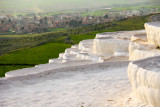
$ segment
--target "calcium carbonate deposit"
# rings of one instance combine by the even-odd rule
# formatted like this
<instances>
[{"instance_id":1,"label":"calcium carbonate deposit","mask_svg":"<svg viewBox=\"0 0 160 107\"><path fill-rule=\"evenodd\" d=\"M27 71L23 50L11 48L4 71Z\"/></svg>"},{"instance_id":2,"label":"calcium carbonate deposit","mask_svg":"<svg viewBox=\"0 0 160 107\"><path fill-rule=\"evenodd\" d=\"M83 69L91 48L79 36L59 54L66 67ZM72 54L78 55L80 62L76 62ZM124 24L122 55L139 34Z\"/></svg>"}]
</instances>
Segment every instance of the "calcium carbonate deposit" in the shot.
<instances>
[{"instance_id":1,"label":"calcium carbonate deposit","mask_svg":"<svg viewBox=\"0 0 160 107\"><path fill-rule=\"evenodd\" d=\"M146 23L145 26L146 30L132 31L109 32L98 34L96 35L95 39L85 40L81 41L78 45L75 45L70 48L66 49L64 53L60 53L58 58L54 59L50 59L48 64L43 64L30 68L26 68L18 70L7 72L4 78L0 78L0 107L160 107L160 75L159 71L160 63L160 51L158 47L160 46L160 28L159 23L153 22L155 23Z\"/></svg>"},{"instance_id":2,"label":"calcium carbonate deposit","mask_svg":"<svg viewBox=\"0 0 160 107\"><path fill-rule=\"evenodd\" d=\"M160 78L160 74L159 70L160 64L160 56L156 57L148 58L141 60L135 61L130 63L128 69L128 74L132 87L132 92L133 96L140 100L141 101L147 103L145 104L150 104L154 106L155 107L160 107L160 82L159 84Z\"/></svg>"}]
</instances>

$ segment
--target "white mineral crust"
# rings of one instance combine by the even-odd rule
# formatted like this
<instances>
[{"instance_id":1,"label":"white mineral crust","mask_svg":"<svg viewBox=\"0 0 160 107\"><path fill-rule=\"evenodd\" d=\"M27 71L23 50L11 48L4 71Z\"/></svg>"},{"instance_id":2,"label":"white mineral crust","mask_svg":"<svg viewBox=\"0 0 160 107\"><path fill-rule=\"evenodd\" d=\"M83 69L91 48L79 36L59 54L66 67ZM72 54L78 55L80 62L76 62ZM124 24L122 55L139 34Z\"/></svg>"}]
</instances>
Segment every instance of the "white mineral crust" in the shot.
<instances>
[{"instance_id":1,"label":"white mineral crust","mask_svg":"<svg viewBox=\"0 0 160 107\"><path fill-rule=\"evenodd\" d=\"M93 49L94 53L100 56L108 56L106 55L111 56L109 55L113 56L111 55L120 56L128 56L128 46L130 41L128 39L124 40L126 39L118 39L110 37L105 37L107 38L100 38L94 39L94 41L93 45L94 43L93 47L94 45Z\"/></svg>"},{"instance_id":2,"label":"white mineral crust","mask_svg":"<svg viewBox=\"0 0 160 107\"><path fill-rule=\"evenodd\" d=\"M160 107L160 74L159 70L160 66L160 57L155 56L160 56L160 50L157 49L157 46L160 46L160 23L146 23L145 26L146 30L132 31L110 32L97 34L95 39L85 40L81 41L78 45L75 45L70 48L66 49L64 53L60 53L58 58L50 59L48 64L41 64L31 68L26 68L18 70L7 72L5 78L0 79L0 106L4 107L9 106L18 106L20 107L25 105L38 107L42 106L57 107L78 107L82 106L89 107L133 107L151 107L146 104L152 105L155 107ZM124 99L129 96L129 91L132 87L132 94L131 98L127 99L126 103L123 104ZM126 60L132 60L135 62L131 62L128 67L128 73L129 81L127 78L126 70L128 63ZM142 103L131 102L134 98ZM132 86L130 88L129 79ZM147 58L149 57L153 57L155 58ZM132 95L134 97L132 100Z\"/></svg>"},{"instance_id":3,"label":"white mineral crust","mask_svg":"<svg viewBox=\"0 0 160 107\"><path fill-rule=\"evenodd\" d=\"M148 42L151 44L153 44L157 46L160 46L160 22L151 22L149 23L145 23L145 30L146 28Z\"/></svg>"},{"instance_id":4,"label":"white mineral crust","mask_svg":"<svg viewBox=\"0 0 160 107\"><path fill-rule=\"evenodd\" d=\"M132 93L134 97L143 102L147 104L153 105L153 107L160 107L160 70L159 72L160 64L160 56L156 57L148 58L141 60L135 61L130 63L128 67L128 76L131 83L132 89Z\"/></svg>"}]
</instances>

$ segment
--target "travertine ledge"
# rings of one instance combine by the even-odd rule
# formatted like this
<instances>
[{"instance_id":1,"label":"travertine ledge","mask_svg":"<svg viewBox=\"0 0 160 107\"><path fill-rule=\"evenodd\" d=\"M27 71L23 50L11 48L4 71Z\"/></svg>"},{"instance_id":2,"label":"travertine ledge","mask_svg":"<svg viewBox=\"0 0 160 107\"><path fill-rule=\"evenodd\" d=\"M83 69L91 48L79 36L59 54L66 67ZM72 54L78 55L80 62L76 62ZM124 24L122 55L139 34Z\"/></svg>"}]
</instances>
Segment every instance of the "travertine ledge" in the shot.
<instances>
[{"instance_id":1,"label":"travertine ledge","mask_svg":"<svg viewBox=\"0 0 160 107\"><path fill-rule=\"evenodd\" d=\"M131 62L128 67L128 76L131 83L132 89L132 95L139 100L147 104L149 104L153 106L154 107L160 107L160 70L159 72L160 64L160 56L156 56L158 57L153 57L144 59Z\"/></svg>"},{"instance_id":2,"label":"travertine ledge","mask_svg":"<svg viewBox=\"0 0 160 107\"><path fill-rule=\"evenodd\" d=\"M108 37L104 37L106 38L98 38L94 39L93 47L95 55L96 54L102 56L108 56L106 55L110 56L108 55L113 56L111 55L120 56L128 56L128 47L130 40L128 39L123 39Z\"/></svg>"},{"instance_id":3,"label":"travertine ledge","mask_svg":"<svg viewBox=\"0 0 160 107\"><path fill-rule=\"evenodd\" d=\"M157 46L160 46L160 22L151 22L149 23L145 23L145 27L147 34L147 38L149 43Z\"/></svg>"},{"instance_id":4,"label":"travertine ledge","mask_svg":"<svg viewBox=\"0 0 160 107\"><path fill-rule=\"evenodd\" d=\"M82 41L77 45L75 45L70 48L66 49L64 53L60 53L58 58L52 59L49 60L49 63L45 64L36 65L35 67L30 68L26 68L12 71L5 74L6 77L12 77L35 74L46 72L46 71L51 70L63 68L68 67L85 65L90 64L107 62L108 61L128 61L128 48L129 42L132 36L133 35L140 34L144 34L145 32L145 30L140 30L136 31L125 31L113 32L109 32L97 34L95 39L84 40Z\"/></svg>"},{"instance_id":5,"label":"travertine ledge","mask_svg":"<svg viewBox=\"0 0 160 107\"><path fill-rule=\"evenodd\" d=\"M85 70L84 68L91 68L93 69L100 68L100 66L112 66L114 69L114 65L116 65L124 67L125 61L134 61L129 64L128 68L128 76L131 83L132 87L132 94L135 99L142 102L155 107L160 107L160 70L159 72L160 64L160 50L157 48L160 47L160 22L153 23L146 23L145 26L146 30L132 31L109 32L98 34L96 35L95 39L83 40L77 45L75 45L70 48L66 49L64 53L60 53L58 58L50 59L48 64L41 64L31 68L26 68L5 73L6 78L0 79L0 85L9 82L12 80L20 81L25 79L30 81L34 78L40 78L51 75L58 72L63 71L68 71L80 68L80 69ZM122 85L121 80L118 80L118 85ZM132 105L128 107L135 107L134 104L129 103ZM121 76L122 79L127 74ZM135 105L138 107L143 107L141 106ZM126 70L122 70L126 73ZM110 76L112 75L114 74L110 74ZM113 88L110 90L114 90ZM111 80L106 80L109 81ZM148 106L143 106L146 107Z\"/></svg>"},{"instance_id":6,"label":"travertine ledge","mask_svg":"<svg viewBox=\"0 0 160 107\"><path fill-rule=\"evenodd\" d=\"M160 51L158 48L157 50L157 45L153 44L152 45L149 41L148 43L147 34L143 33L145 34L140 33L142 34L134 35L131 37L131 41L129 45L129 60L137 60L146 58L155 56L159 56L160 55Z\"/></svg>"}]
</instances>

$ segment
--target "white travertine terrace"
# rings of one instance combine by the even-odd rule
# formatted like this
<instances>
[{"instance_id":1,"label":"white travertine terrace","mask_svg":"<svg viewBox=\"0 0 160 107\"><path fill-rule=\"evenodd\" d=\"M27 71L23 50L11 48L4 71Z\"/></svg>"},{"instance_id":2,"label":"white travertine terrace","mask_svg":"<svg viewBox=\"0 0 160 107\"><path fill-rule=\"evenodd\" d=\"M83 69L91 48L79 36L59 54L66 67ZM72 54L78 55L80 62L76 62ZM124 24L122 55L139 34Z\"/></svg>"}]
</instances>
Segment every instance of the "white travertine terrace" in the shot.
<instances>
[{"instance_id":1,"label":"white travertine terrace","mask_svg":"<svg viewBox=\"0 0 160 107\"><path fill-rule=\"evenodd\" d=\"M118 62L108 62L92 64L88 64L81 66L72 66L64 68L54 69L50 70L46 70L45 72L34 74L15 77L5 78L0 78L0 107L83 107L122 107L124 98L129 95L131 89L128 78L126 70L129 62L125 61L121 62L117 61Z\"/></svg>"},{"instance_id":2,"label":"white travertine terrace","mask_svg":"<svg viewBox=\"0 0 160 107\"><path fill-rule=\"evenodd\" d=\"M147 37L149 44L154 44L152 45L160 46L160 22L152 22L148 23L145 23L145 27L147 35Z\"/></svg>"},{"instance_id":3,"label":"white travertine terrace","mask_svg":"<svg viewBox=\"0 0 160 107\"><path fill-rule=\"evenodd\" d=\"M130 40L126 39L122 39L109 37L104 37L106 38L98 38L94 39L93 48L94 53L100 56L114 56L112 55L119 56L128 56L128 47Z\"/></svg>"},{"instance_id":4,"label":"white travertine terrace","mask_svg":"<svg viewBox=\"0 0 160 107\"><path fill-rule=\"evenodd\" d=\"M128 56L128 47L130 40L132 36L138 34L142 34L146 32L143 30L139 30L141 31L129 31L113 32L109 32L105 33L97 34L95 40L94 38L93 46L93 50L94 54L98 55L99 56L109 57L118 56Z\"/></svg>"},{"instance_id":5,"label":"white travertine terrace","mask_svg":"<svg viewBox=\"0 0 160 107\"><path fill-rule=\"evenodd\" d=\"M132 95L139 100L147 104L149 104L153 106L154 107L160 107L160 70L159 72L160 64L160 56L156 56L158 57L153 57L140 60L136 61L130 63L128 67L128 73L129 79L131 83L132 87Z\"/></svg>"},{"instance_id":6,"label":"white travertine terrace","mask_svg":"<svg viewBox=\"0 0 160 107\"><path fill-rule=\"evenodd\" d=\"M159 56L160 54L160 50L157 50L155 45L151 45L146 42L143 42L131 41L129 45L129 60L137 60L146 58L155 56Z\"/></svg>"},{"instance_id":7,"label":"white travertine terrace","mask_svg":"<svg viewBox=\"0 0 160 107\"><path fill-rule=\"evenodd\" d=\"M160 39L160 23L158 22L152 22L150 23L146 23L145 26L147 34L147 35L144 34L134 35L131 37L131 41L129 45L129 60L137 60L146 58L155 56L159 56L160 54L160 50L157 50L158 45L159 47Z\"/></svg>"},{"instance_id":8,"label":"white travertine terrace","mask_svg":"<svg viewBox=\"0 0 160 107\"><path fill-rule=\"evenodd\" d=\"M109 37L122 38L128 38L129 39L134 35L139 34L143 34L147 32L144 30L138 30L136 31L124 31L112 32L108 32L100 33L96 35L96 38L99 38L104 37L102 38Z\"/></svg>"},{"instance_id":9,"label":"white travertine terrace","mask_svg":"<svg viewBox=\"0 0 160 107\"><path fill-rule=\"evenodd\" d=\"M42 82L48 86L42 95L53 89L61 94L65 96L65 93L61 93L61 91L65 92L67 90L63 90L63 85L65 86L67 84L63 84L60 89L55 89L57 88L50 84L53 82L62 83L64 82L58 82L50 77L57 75L57 76L61 77L59 72L63 72L63 76L68 74L64 71L73 71L78 72L81 76L79 75L75 78L69 78L69 81L77 81L77 84L69 84L74 90L78 89L79 85L77 85L80 82L84 83L88 77L84 79L82 76L85 76L85 73L89 73L85 70L93 71L97 73L93 75L89 75L91 80L95 83L91 85L93 89L86 88L89 91L93 91L94 88L93 85L97 85L96 86L104 80L104 76L103 76L103 80L99 80L100 78L96 75L106 75L108 77L105 79L106 83L111 84L106 88L112 87L112 89L105 90L104 93L107 93L106 97L110 103L102 106L97 99L96 103L98 106L105 107L118 107L116 106L122 107L122 104L118 102L121 97L116 97L115 102L109 99L108 93L112 96L116 96L117 89L120 88L123 93L127 92L128 94L128 89L129 85L127 80L123 80L127 78L126 77L125 73L127 73L122 70L126 69L129 62L124 62L129 60L131 61L128 67L128 75L132 88L132 97L137 100L142 102L142 104L131 104L130 98L123 106L127 107L151 107L149 105L156 107L160 107L160 74L159 70L160 66L160 50L156 48L160 45L160 23L152 23L146 23L145 26L146 30L132 31L109 32L97 34L95 39L83 40L77 45L75 45L70 48L66 49L64 53L60 53L58 58L50 59L48 64L41 64L31 68L26 68L5 73L6 78L0 79L0 85L5 83L9 85L5 87L10 87L9 83L13 80L21 85L21 80L27 81L29 87L35 91L34 95L38 96L36 89L29 85L30 81L31 83L35 83L37 87L42 87L42 85L37 83L33 78L47 79L47 81ZM0 99L5 96L4 102L8 97L8 93L1 93L4 95ZM106 72L102 74L96 70L104 71L104 67L108 73L108 75ZM114 82L112 77L116 78L116 73L118 73L118 77ZM80 77L83 79L79 81L75 80ZM78 92L84 90L82 86ZM55 98L54 93L50 94ZM95 78L97 78L98 82L95 82ZM23 98L23 93L19 96ZM14 99L14 90L12 96ZM82 96L86 99L89 99L85 96ZM61 96L58 96L60 99L61 104ZM73 76L73 72L69 75ZM0 101L0 107L1 103L6 104ZM17 91L17 87L12 87L16 89ZM47 95L49 99L51 96ZM95 100L94 97L90 99ZM66 97L70 96L69 93ZM13 103L12 101L7 104ZM143 103L148 104L148 105L144 105ZM48 78L50 80L48 84L48 82ZM75 105L78 102L74 102ZM64 105L67 106L72 106L70 105ZM80 88L82 85L80 83ZM129 106L126 105L130 103ZM112 79L112 82L109 81ZM76 101L74 99L71 100ZM91 102L87 102L90 104ZM94 78L91 77L94 76ZM120 93L120 91L117 92Z\"/></svg>"},{"instance_id":10,"label":"white travertine terrace","mask_svg":"<svg viewBox=\"0 0 160 107\"><path fill-rule=\"evenodd\" d=\"M132 96L140 101L149 105L151 105L154 107L160 107L160 70L159 72L160 64L160 50L156 48L159 46L160 46L160 23L158 22L150 22L152 23L147 23L146 22L145 27L147 34L148 35L143 34L145 35L139 34L141 35L134 35L131 37L131 41L129 45L129 59L132 60L136 60L132 62L131 62L128 67L128 76L131 83L132 89Z\"/></svg>"},{"instance_id":11,"label":"white travertine terrace","mask_svg":"<svg viewBox=\"0 0 160 107\"><path fill-rule=\"evenodd\" d=\"M146 32L144 30L140 30L138 31L129 31L113 32L109 32L105 33L97 34L95 39L84 40L82 41L77 45L75 45L70 48L66 49L64 53L60 53L58 58L52 59L50 59L48 64L41 64L31 68L26 68L18 70L10 71L12 72L8 72L4 75L7 77L12 77L26 75L39 73L44 72L47 70L50 70L62 68L73 66L79 66L89 64L98 63L102 63L102 62L114 60L115 61L126 61L124 60L128 59L128 51L129 40L133 35L138 34L142 34Z\"/></svg>"}]
</instances>

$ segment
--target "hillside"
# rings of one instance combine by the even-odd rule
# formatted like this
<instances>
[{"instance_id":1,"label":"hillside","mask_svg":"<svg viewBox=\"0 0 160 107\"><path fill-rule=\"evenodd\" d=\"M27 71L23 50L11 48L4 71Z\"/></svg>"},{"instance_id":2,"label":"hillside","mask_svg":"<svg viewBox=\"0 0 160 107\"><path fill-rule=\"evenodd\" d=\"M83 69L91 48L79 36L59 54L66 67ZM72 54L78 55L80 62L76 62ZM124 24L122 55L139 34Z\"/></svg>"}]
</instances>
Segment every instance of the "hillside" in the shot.
<instances>
[{"instance_id":1,"label":"hillside","mask_svg":"<svg viewBox=\"0 0 160 107\"><path fill-rule=\"evenodd\" d=\"M148 0L138 1L123 0L119 1L121 0L97 0L99 1L95 0L44 0L46 1L42 0L33 0L35 1L31 0L1 0L0 3L0 8L18 8L25 9L29 8L30 9L39 8L43 10L45 8L53 8L53 10L71 9L84 8L90 8L94 7L107 6L115 4L135 4L133 3L144 2Z\"/></svg>"}]
</instances>

